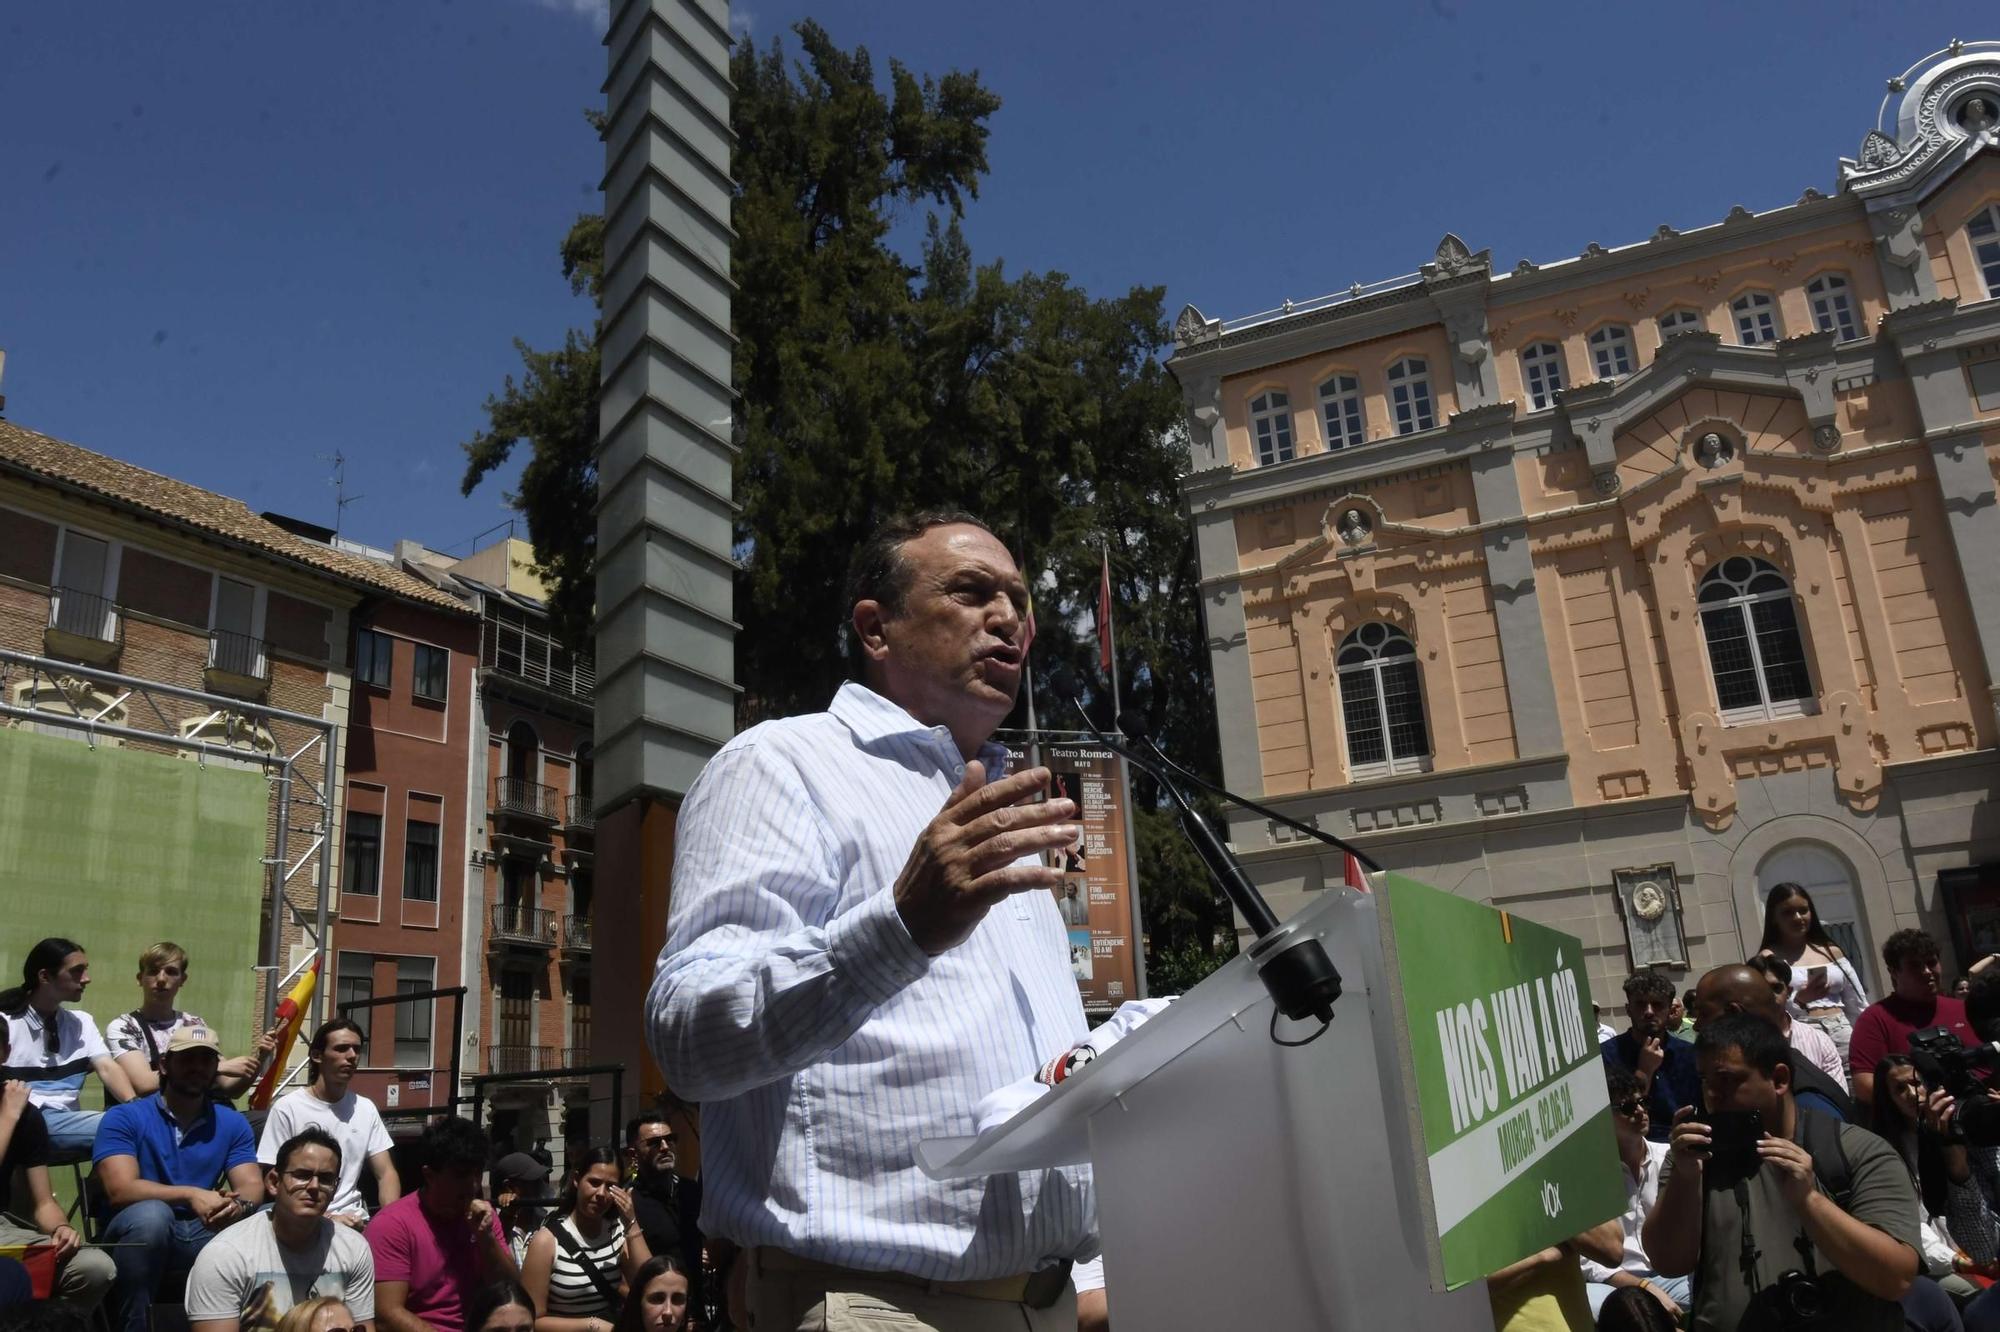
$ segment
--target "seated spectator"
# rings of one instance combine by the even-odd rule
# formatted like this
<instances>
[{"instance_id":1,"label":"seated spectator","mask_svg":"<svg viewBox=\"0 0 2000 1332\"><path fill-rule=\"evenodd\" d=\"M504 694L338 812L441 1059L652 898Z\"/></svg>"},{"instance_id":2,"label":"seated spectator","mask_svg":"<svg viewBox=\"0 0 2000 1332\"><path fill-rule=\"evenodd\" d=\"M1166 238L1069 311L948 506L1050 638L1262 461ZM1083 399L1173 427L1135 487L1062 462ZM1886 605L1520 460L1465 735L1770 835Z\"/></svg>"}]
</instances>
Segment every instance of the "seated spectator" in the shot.
<instances>
[{"instance_id":1,"label":"seated spectator","mask_svg":"<svg viewBox=\"0 0 2000 1332\"><path fill-rule=\"evenodd\" d=\"M1963 1271L1992 1264L2000 1255L2000 1226L1973 1174L1972 1152L1992 1154L1993 1148L1971 1148L1948 1129L1953 1100L1945 1091L1929 1089L1909 1056L1886 1055L1875 1068L1874 1131L1899 1152L1917 1188L1924 1219L1921 1254L1926 1275L1938 1280L1955 1299L1970 1299L1980 1291L1961 1275Z\"/></svg>"},{"instance_id":2,"label":"seated spectator","mask_svg":"<svg viewBox=\"0 0 2000 1332\"><path fill-rule=\"evenodd\" d=\"M1811 896L1797 883L1781 883L1772 888L1766 900L1764 928L1757 953L1775 955L1787 962L1791 972L1788 1006L1792 1014L1818 1027L1831 1038L1846 1064L1852 1028L1869 1001L1852 963L1825 930Z\"/></svg>"},{"instance_id":3,"label":"seated spectator","mask_svg":"<svg viewBox=\"0 0 2000 1332\"><path fill-rule=\"evenodd\" d=\"M466 1332L533 1332L536 1310L532 1300L516 1280L504 1280L482 1287L468 1304L465 1322Z\"/></svg>"},{"instance_id":4,"label":"seated spectator","mask_svg":"<svg viewBox=\"0 0 2000 1332\"><path fill-rule=\"evenodd\" d=\"M1494 1332L1585 1332L1592 1324L1579 1258L1610 1264L1621 1259L1623 1242L1619 1221L1614 1218L1557 1245L1546 1248L1486 1277Z\"/></svg>"},{"instance_id":5,"label":"seated spectator","mask_svg":"<svg viewBox=\"0 0 2000 1332\"><path fill-rule=\"evenodd\" d=\"M111 1020L104 1032L106 1045L139 1096L159 1090L159 1065L174 1029L185 1026L209 1026L200 1016L177 1009L174 1003L189 974L186 952L171 941L153 944L140 957L136 978L141 992L141 1006ZM275 1050L279 1028L261 1037L254 1052L221 1061L215 1091L231 1100L247 1092L256 1081L262 1058Z\"/></svg>"},{"instance_id":6,"label":"seated spectator","mask_svg":"<svg viewBox=\"0 0 2000 1332\"><path fill-rule=\"evenodd\" d=\"M423 1174L420 1187L377 1212L365 1234L376 1265L376 1325L383 1332L462 1332L467 1301L482 1287L500 1279L518 1280L519 1272L505 1245L495 1208L479 1195L486 1161L486 1137L471 1121L446 1113L425 1126L419 1146Z\"/></svg>"},{"instance_id":7,"label":"seated spectator","mask_svg":"<svg viewBox=\"0 0 2000 1332\"><path fill-rule=\"evenodd\" d=\"M355 1314L339 1299L332 1297L318 1297L296 1305L283 1316L276 1325L275 1332L349 1332L356 1324Z\"/></svg>"},{"instance_id":8,"label":"seated spectator","mask_svg":"<svg viewBox=\"0 0 2000 1332\"><path fill-rule=\"evenodd\" d=\"M114 1330L149 1332L151 1302L169 1271L187 1270L215 1235L255 1213L264 1195L250 1127L239 1111L209 1097L221 1055L215 1037L206 1028L185 1027L173 1032L163 1062L161 1091L116 1107L104 1115L95 1148L97 1175L115 1212L103 1231L117 1269L110 1298ZM214 1186L225 1177L235 1196L222 1194Z\"/></svg>"},{"instance_id":9,"label":"seated spectator","mask_svg":"<svg viewBox=\"0 0 2000 1332\"><path fill-rule=\"evenodd\" d=\"M687 1332L690 1314L688 1278L674 1255L662 1254L649 1258L631 1277L629 1292L612 1332Z\"/></svg>"},{"instance_id":10,"label":"seated spectator","mask_svg":"<svg viewBox=\"0 0 2000 1332\"><path fill-rule=\"evenodd\" d=\"M569 1181L554 1217L531 1238L521 1272L522 1284L541 1310L536 1332L605 1332L622 1307L624 1286L652 1256L638 1222L631 1194L620 1185L620 1154L609 1148L581 1149L573 1159Z\"/></svg>"},{"instance_id":11,"label":"seated spectator","mask_svg":"<svg viewBox=\"0 0 2000 1332\"><path fill-rule=\"evenodd\" d=\"M1624 985L1630 1028L1600 1045L1605 1065L1623 1069L1636 1075L1647 1103L1653 1140L1664 1141L1674 1112L1681 1107L1698 1104L1699 1090L1693 1049L1683 1042L1673 1042L1665 1034L1665 1023L1675 997L1667 978L1652 972L1641 972L1628 978Z\"/></svg>"},{"instance_id":12,"label":"seated spectator","mask_svg":"<svg viewBox=\"0 0 2000 1332\"><path fill-rule=\"evenodd\" d=\"M53 1196L48 1169L49 1137L42 1112L32 1104L27 1083L10 1079L0 1083L0 1199L25 1196L29 1202L29 1226L0 1212L0 1248L54 1242L58 1266L55 1295L87 1314L103 1301L114 1275L111 1257L102 1250L82 1248L82 1237L66 1221L64 1210ZM7 1062L7 1026L0 1023L0 1065Z\"/></svg>"},{"instance_id":13,"label":"seated spectator","mask_svg":"<svg viewBox=\"0 0 2000 1332\"><path fill-rule=\"evenodd\" d=\"M1791 966L1774 952L1751 957L1745 963L1765 976L1777 1002L1780 1030L1791 1046L1846 1092L1850 1087L1846 1065L1840 1050L1822 1028L1810 1022L1795 1020L1788 1003L1791 990Z\"/></svg>"},{"instance_id":14,"label":"seated spectator","mask_svg":"<svg viewBox=\"0 0 2000 1332\"><path fill-rule=\"evenodd\" d=\"M103 1112L82 1110L81 1097L87 1073L95 1070L112 1102L129 1102L135 1093L122 1068L115 1062L90 1014L61 1005L80 1002L90 981L87 955L77 943L53 936L39 941L30 951L22 967L23 985L0 994L0 1013L6 1014L10 1039L10 1067L50 1069L49 1077L29 1083L31 1100L44 1115L53 1153L61 1159L80 1159L90 1152Z\"/></svg>"},{"instance_id":15,"label":"seated spectator","mask_svg":"<svg viewBox=\"0 0 2000 1332\"><path fill-rule=\"evenodd\" d=\"M340 1016L321 1024L309 1043L308 1084L276 1100L264 1124L259 1149L260 1161L271 1166L281 1145L308 1126L321 1128L340 1144L342 1152L339 1187L328 1212L340 1224L358 1228L367 1225L368 1209L357 1184L364 1161L376 1180L379 1206L386 1207L401 1197L400 1182L391 1155L392 1142L373 1102L352 1089L351 1083L360 1061L365 1034L353 1020Z\"/></svg>"},{"instance_id":16,"label":"seated spectator","mask_svg":"<svg viewBox=\"0 0 2000 1332\"><path fill-rule=\"evenodd\" d=\"M1793 1055L1772 1023L1745 1012L1700 1019L1696 1050L1708 1112L1756 1111L1766 1129L1747 1162L1712 1159L1712 1130L1686 1106L1676 1116L1658 1199L1644 1224L1643 1247L1659 1271L1669 1275L1693 1274L1692 1326L1703 1328L1773 1327L1781 1275L1809 1269L1823 1296L1824 1329L1894 1329L1905 1321L1898 1303L1910 1289L1919 1267L1917 1197L1906 1170L1889 1145L1868 1132L1798 1107L1791 1093Z\"/></svg>"},{"instance_id":17,"label":"seated spectator","mask_svg":"<svg viewBox=\"0 0 2000 1332\"><path fill-rule=\"evenodd\" d=\"M1699 1025L1732 1013L1746 1013L1767 1022L1779 1030L1784 1014L1762 971L1746 963L1715 968L1703 975L1696 988L1696 1013ZM1792 1095L1799 1105L1845 1122L1856 1122L1859 1118L1849 1094L1807 1059L1795 1052L1792 1061Z\"/></svg>"},{"instance_id":18,"label":"seated spectator","mask_svg":"<svg viewBox=\"0 0 2000 1332\"><path fill-rule=\"evenodd\" d=\"M1892 982L1892 992L1863 1011L1855 1023L1850 1046L1850 1069L1854 1098L1865 1106L1873 1103L1874 1068L1886 1054L1908 1054L1908 1038L1913 1032L1940 1025L1949 1029L1969 1047L1977 1044L1961 1001L1939 993L1940 962L1938 944L1921 930L1905 929L1891 934L1883 944L1883 958Z\"/></svg>"},{"instance_id":19,"label":"seated spectator","mask_svg":"<svg viewBox=\"0 0 2000 1332\"><path fill-rule=\"evenodd\" d=\"M282 1316L301 1303L322 1296L339 1298L354 1317L350 1327L366 1329L374 1315L374 1268L367 1242L351 1228L336 1224L326 1216L340 1178L341 1145L320 1128L309 1126L286 1141L277 1151L277 1164L266 1172L263 1184L274 1205L206 1244L195 1261L186 1286L185 1307L189 1322L200 1332L274 1332Z\"/></svg>"},{"instance_id":20,"label":"seated spectator","mask_svg":"<svg viewBox=\"0 0 2000 1332\"><path fill-rule=\"evenodd\" d=\"M500 1158L494 1167L493 1199L499 1210L504 1235L517 1266L524 1262L529 1241L542 1224L543 1210L540 1204L546 1189L549 1169L524 1152L512 1152Z\"/></svg>"},{"instance_id":21,"label":"seated spectator","mask_svg":"<svg viewBox=\"0 0 2000 1332\"><path fill-rule=\"evenodd\" d=\"M1637 1287L1649 1295L1671 1316L1677 1318L1689 1299L1689 1281L1685 1276L1667 1277L1658 1273L1645 1253L1642 1236L1644 1222L1657 1197L1660 1167L1668 1146L1647 1140L1647 1109L1636 1078L1622 1069L1607 1071L1607 1088L1613 1112L1613 1125L1626 1187L1627 1208L1622 1217L1623 1247L1622 1260L1614 1266L1583 1258L1581 1264L1587 1282L1586 1293L1593 1316L1599 1316L1610 1295L1618 1288Z\"/></svg>"}]
</instances>

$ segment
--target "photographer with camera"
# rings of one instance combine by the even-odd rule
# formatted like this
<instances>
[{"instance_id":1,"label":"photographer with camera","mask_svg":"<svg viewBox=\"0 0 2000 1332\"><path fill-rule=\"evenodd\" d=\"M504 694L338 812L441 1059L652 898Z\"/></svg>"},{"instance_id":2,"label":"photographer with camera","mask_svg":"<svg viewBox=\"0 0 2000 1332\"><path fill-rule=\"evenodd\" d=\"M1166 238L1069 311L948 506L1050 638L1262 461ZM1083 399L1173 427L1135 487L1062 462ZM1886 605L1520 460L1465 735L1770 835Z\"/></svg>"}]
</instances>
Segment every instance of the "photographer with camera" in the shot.
<instances>
[{"instance_id":1,"label":"photographer with camera","mask_svg":"<svg viewBox=\"0 0 2000 1332\"><path fill-rule=\"evenodd\" d=\"M1939 1281L1954 1299L1969 1300L1981 1293L1962 1273L1989 1271L2000 1250L2000 1227L1972 1170L1972 1151L1954 1130L1955 1100L1951 1093L1931 1083L1909 1056L1890 1055L1876 1065L1874 1118L1875 1130L1895 1148L1910 1171L1923 1207L1922 1257L1925 1273ZM2000 1314L2000 1304L1994 1304L1991 1312Z\"/></svg>"},{"instance_id":2,"label":"photographer with camera","mask_svg":"<svg viewBox=\"0 0 2000 1332\"><path fill-rule=\"evenodd\" d=\"M1675 1114L1658 1200L1643 1225L1644 1247L1656 1270L1667 1276L1695 1274L1691 1326L1697 1329L1817 1328L1837 1332L1897 1332L1906 1325L1950 1329L1958 1324L1947 1299L1938 1320L1909 1318L1901 1304L1919 1268L1918 1200L1907 1169L1888 1143L1861 1129L1796 1106L1792 1093L1794 1055L1772 1022L1738 1011L1701 1023L1695 1049L1705 1112L1686 1106Z\"/></svg>"}]
</instances>

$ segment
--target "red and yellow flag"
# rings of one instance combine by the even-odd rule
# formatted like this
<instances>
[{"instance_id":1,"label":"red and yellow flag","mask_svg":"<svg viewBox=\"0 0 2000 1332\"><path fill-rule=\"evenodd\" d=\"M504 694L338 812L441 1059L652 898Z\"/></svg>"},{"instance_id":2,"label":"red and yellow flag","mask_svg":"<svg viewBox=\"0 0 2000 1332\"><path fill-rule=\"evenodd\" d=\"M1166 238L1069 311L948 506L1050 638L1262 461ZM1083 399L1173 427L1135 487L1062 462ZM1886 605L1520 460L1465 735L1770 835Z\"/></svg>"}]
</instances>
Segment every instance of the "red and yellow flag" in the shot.
<instances>
[{"instance_id":1,"label":"red and yellow flag","mask_svg":"<svg viewBox=\"0 0 2000 1332\"><path fill-rule=\"evenodd\" d=\"M321 960L316 957L278 1006L275 1017L283 1029L272 1061L253 1093L249 1104L254 1109L267 1109L287 1066L289 1056L315 989Z\"/></svg>"}]
</instances>

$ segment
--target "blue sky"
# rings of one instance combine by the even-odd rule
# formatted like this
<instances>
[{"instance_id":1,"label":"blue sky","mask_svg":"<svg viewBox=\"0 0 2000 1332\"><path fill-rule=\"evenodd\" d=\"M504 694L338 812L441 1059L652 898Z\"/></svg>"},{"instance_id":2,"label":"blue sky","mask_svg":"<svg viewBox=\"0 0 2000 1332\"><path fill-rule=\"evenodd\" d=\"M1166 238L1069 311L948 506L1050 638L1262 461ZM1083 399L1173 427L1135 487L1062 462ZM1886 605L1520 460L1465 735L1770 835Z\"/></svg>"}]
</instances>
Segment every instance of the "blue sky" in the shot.
<instances>
[{"instance_id":1,"label":"blue sky","mask_svg":"<svg viewBox=\"0 0 2000 1332\"><path fill-rule=\"evenodd\" d=\"M516 364L512 336L548 346L589 315L560 278L555 247L576 212L597 206L602 149L580 118L603 82L602 8L588 0L380 0L333 5L10 5L0 17L0 333L9 419L285 513L332 521L331 454L348 456L347 534L383 545L407 535L450 549L508 517L497 480L460 499L461 442L478 426L480 402ZM1684 228L1835 187L1835 164L1874 122L1885 79L1951 39L2000 36L1989 7L1763 3L1636 5L1209 3L750 0L736 7L738 28L761 45L810 14L847 45L927 71L974 67L1005 102L993 122L990 175L966 222L975 254L1020 269L1059 269L1100 295L1147 283L1224 318L1414 270L1449 228L1505 266L1642 238L1663 220Z\"/></svg>"}]
</instances>

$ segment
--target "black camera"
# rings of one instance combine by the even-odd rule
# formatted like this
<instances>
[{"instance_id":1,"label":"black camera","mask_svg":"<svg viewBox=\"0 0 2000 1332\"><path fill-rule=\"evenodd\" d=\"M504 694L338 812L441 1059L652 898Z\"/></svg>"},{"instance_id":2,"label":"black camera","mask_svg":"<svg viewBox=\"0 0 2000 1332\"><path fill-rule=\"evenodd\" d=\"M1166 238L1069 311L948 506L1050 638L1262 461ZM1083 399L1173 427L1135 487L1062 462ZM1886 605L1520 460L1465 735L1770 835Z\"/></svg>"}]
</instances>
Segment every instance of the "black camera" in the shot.
<instances>
[{"instance_id":1,"label":"black camera","mask_svg":"<svg viewBox=\"0 0 2000 1332\"><path fill-rule=\"evenodd\" d=\"M1909 1040L1910 1058L1928 1087L1943 1089L1961 1103L1979 1097L1986 1090L1987 1082L1981 1071L1991 1056L1987 1048L1970 1049L1947 1027L1936 1026L1910 1033Z\"/></svg>"},{"instance_id":2,"label":"black camera","mask_svg":"<svg viewBox=\"0 0 2000 1332\"><path fill-rule=\"evenodd\" d=\"M1761 1290L1755 1299L1761 1315L1745 1321L1744 1325L1784 1330L1817 1328L1823 1325L1828 1312L1825 1289L1816 1277L1795 1268L1780 1274L1775 1283Z\"/></svg>"}]
</instances>

